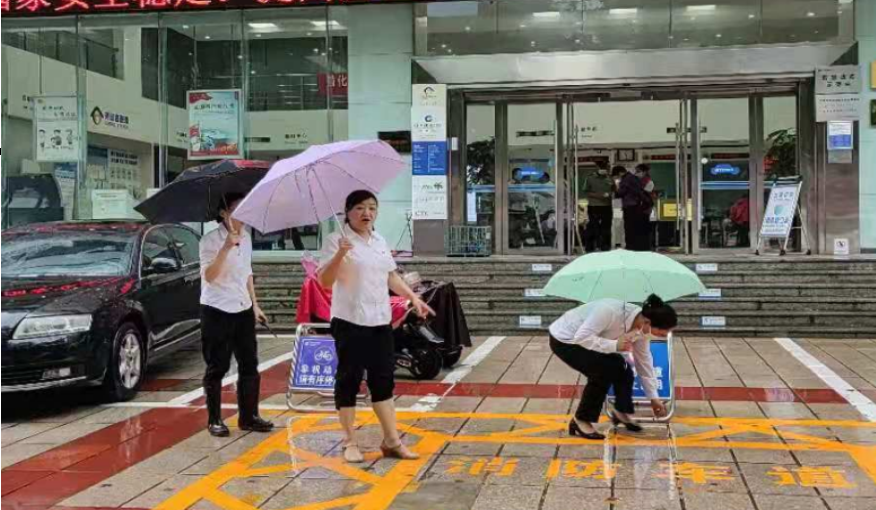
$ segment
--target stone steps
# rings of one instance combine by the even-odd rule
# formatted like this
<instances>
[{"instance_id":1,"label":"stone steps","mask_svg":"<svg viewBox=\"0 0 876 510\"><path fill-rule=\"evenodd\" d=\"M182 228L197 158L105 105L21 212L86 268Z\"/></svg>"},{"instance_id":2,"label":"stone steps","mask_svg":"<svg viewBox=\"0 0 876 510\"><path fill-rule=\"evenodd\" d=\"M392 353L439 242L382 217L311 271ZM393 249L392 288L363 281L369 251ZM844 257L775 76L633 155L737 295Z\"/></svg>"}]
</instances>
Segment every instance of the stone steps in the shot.
<instances>
[{"instance_id":1,"label":"stone steps","mask_svg":"<svg viewBox=\"0 0 876 510\"><path fill-rule=\"evenodd\" d=\"M730 257L724 258L676 257L693 269L701 263L717 264L718 271L699 275L708 289L721 289L721 299L709 300L692 297L676 301L675 305L680 315L679 333L711 335L854 337L876 336L876 260L834 260L828 257L796 258L791 259ZM562 257L516 259L417 259L399 262L405 271L417 271L425 278L454 282L460 294L473 334L542 334L552 321L576 303L553 298L526 298L526 289L541 289L553 274L571 259ZM294 329L295 306L305 276L299 262L261 262L254 267L261 303L278 330ZM541 316L542 328L520 328L520 316ZM724 326L719 328L703 326L703 317L723 317Z\"/></svg>"}]
</instances>

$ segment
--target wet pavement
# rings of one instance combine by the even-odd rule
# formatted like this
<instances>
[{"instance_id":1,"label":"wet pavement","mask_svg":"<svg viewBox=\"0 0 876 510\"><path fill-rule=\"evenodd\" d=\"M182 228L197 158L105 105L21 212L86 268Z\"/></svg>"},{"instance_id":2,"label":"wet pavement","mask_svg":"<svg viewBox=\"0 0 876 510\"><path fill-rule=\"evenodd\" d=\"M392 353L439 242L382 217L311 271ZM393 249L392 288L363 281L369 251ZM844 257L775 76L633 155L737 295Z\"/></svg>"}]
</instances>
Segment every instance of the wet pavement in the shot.
<instances>
[{"instance_id":1,"label":"wet pavement","mask_svg":"<svg viewBox=\"0 0 876 510\"><path fill-rule=\"evenodd\" d=\"M380 431L373 414L364 407L357 418L366 464L348 465L340 457L340 425L319 396L299 393L292 398L299 411L286 408L289 338L262 338L262 412L279 426L272 434L245 433L236 428L233 379L226 388L227 418L233 434L228 438L211 438L204 430L203 399L198 390L203 365L195 348L151 368L149 382L134 402L105 405L94 392L78 390L23 395L3 394L2 439L2 509L7 510L142 508L216 510L355 509L359 510L580 509L876 510L876 340L685 338L675 342L677 411L670 424L651 424L639 435L602 423L606 441L589 441L567 435L569 416L584 380L551 355L545 337L492 337L479 339L457 368L443 372L436 382L415 382L399 371L396 403L404 441L423 456L417 462L382 459L378 450Z\"/></svg>"}]
</instances>

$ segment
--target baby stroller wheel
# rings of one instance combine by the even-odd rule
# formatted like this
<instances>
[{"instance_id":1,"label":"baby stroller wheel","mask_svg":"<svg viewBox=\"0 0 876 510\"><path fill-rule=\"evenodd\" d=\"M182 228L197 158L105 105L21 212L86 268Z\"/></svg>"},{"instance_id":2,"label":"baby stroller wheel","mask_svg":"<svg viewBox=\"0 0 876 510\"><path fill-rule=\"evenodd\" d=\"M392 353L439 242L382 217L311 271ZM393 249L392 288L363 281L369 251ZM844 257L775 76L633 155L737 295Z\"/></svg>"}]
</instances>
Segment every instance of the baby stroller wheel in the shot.
<instances>
[{"instance_id":1,"label":"baby stroller wheel","mask_svg":"<svg viewBox=\"0 0 876 510\"><path fill-rule=\"evenodd\" d=\"M437 350L421 348L410 351L412 360L409 370L416 380L428 380L433 379L438 376L442 367L443 360L441 355Z\"/></svg>"},{"instance_id":2,"label":"baby stroller wheel","mask_svg":"<svg viewBox=\"0 0 876 510\"><path fill-rule=\"evenodd\" d=\"M443 352L442 356L443 358L443 368L451 368L457 364L461 358L462 351L461 347L456 349L450 350Z\"/></svg>"}]
</instances>

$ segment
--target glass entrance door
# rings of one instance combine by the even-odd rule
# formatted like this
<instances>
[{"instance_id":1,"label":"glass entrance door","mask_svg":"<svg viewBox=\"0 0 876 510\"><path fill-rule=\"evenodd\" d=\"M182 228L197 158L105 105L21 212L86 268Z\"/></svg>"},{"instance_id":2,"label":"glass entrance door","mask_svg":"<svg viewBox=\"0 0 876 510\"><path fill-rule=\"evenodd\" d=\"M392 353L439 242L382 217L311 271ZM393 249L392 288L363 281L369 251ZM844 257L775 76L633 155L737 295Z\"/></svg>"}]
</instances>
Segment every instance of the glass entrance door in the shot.
<instances>
[{"instance_id":1,"label":"glass entrance door","mask_svg":"<svg viewBox=\"0 0 876 510\"><path fill-rule=\"evenodd\" d=\"M559 125L558 102L528 104L506 103L504 110L504 141L502 154L497 154L497 159L501 158L498 182L500 206L504 228L504 248L507 253L526 254L559 254L563 249L563 223L561 219L559 186L562 176L558 169L558 160L562 163Z\"/></svg>"}]
</instances>

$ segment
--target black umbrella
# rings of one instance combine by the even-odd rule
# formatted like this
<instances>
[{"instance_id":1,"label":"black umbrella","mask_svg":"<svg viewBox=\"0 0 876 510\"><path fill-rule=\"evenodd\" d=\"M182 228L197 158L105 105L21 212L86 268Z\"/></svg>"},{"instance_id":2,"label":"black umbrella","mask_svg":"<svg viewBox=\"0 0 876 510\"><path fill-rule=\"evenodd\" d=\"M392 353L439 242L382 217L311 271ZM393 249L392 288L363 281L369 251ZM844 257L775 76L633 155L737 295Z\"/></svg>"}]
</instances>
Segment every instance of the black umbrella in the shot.
<instances>
[{"instance_id":1,"label":"black umbrella","mask_svg":"<svg viewBox=\"0 0 876 510\"><path fill-rule=\"evenodd\" d=\"M267 173L271 166L270 162L245 160L223 160L217 162L187 169L171 183L151 197L139 204L135 209L153 223L194 222L208 222L216 219L224 195L228 193L248 193Z\"/></svg>"}]
</instances>

